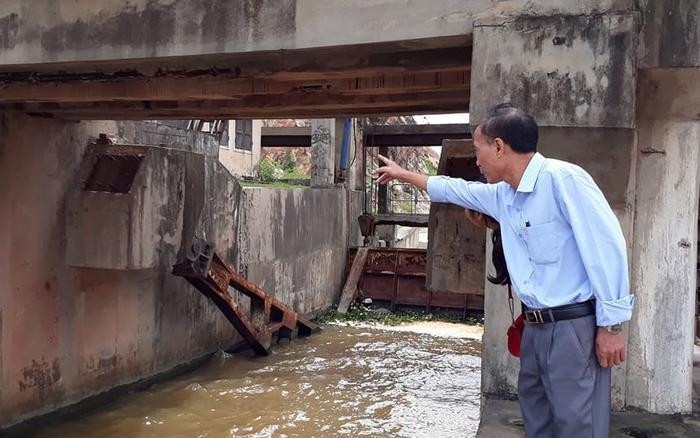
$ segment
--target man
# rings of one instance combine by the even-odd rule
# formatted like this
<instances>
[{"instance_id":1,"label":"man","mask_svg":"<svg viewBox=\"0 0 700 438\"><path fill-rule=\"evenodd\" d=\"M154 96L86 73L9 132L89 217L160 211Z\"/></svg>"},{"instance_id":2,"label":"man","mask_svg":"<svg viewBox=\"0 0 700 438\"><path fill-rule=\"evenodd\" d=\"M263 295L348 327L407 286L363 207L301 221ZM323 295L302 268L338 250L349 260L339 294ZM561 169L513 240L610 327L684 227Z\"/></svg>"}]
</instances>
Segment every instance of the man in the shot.
<instances>
[{"instance_id":1,"label":"man","mask_svg":"<svg viewBox=\"0 0 700 438\"><path fill-rule=\"evenodd\" d=\"M630 319L634 300L629 291L626 245L619 223L603 195L589 174L576 165L546 158L537 152L538 128L534 119L523 111L504 103L493 108L485 122L474 131L474 145L477 163L488 183L472 182L441 176L429 177L404 170L392 161L380 156L385 165L376 170L379 184L395 179L412 184L427 191L432 201L452 203L488 215L500 223L503 245L512 286L522 302L526 324L521 345L521 363L518 386L518 394L527 437L607 437L609 433L611 368L625 360L624 342L620 324Z\"/></svg>"}]
</instances>

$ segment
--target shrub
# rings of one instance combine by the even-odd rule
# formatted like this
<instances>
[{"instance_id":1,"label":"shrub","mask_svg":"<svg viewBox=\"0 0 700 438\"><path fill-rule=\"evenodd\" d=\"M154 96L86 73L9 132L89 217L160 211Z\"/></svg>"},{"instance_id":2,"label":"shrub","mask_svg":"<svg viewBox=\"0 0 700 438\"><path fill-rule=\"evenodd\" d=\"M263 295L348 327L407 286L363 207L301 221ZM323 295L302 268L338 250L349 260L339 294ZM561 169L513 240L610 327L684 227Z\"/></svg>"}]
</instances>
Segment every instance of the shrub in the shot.
<instances>
[{"instance_id":1,"label":"shrub","mask_svg":"<svg viewBox=\"0 0 700 438\"><path fill-rule=\"evenodd\" d=\"M275 180L275 174L276 166L272 162L267 159L262 159L259 164L259 170L258 168L259 177L261 181L270 182Z\"/></svg>"}]
</instances>

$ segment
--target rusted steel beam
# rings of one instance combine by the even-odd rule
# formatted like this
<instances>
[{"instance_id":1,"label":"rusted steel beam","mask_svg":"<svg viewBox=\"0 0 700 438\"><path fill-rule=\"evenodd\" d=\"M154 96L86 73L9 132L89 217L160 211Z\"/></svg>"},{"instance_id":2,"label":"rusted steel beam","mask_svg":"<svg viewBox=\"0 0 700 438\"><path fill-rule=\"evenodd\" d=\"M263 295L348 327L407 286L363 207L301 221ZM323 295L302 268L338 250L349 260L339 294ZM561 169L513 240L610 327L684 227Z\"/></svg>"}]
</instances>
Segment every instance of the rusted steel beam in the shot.
<instances>
[{"instance_id":1,"label":"rusted steel beam","mask_svg":"<svg viewBox=\"0 0 700 438\"><path fill-rule=\"evenodd\" d=\"M259 355L269 355L274 334L281 338L291 339L294 335L307 336L318 330L317 326L304 318L300 317L296 312L238 273L214 252L213 244L197 239L186 253L185 257L173 267L173 274L183 277L204 295L212 300L241 335L254 352ZM229 287L233 287L250 298L250 308L247 313L229 292Z\"/></svg>"}]
</instances>

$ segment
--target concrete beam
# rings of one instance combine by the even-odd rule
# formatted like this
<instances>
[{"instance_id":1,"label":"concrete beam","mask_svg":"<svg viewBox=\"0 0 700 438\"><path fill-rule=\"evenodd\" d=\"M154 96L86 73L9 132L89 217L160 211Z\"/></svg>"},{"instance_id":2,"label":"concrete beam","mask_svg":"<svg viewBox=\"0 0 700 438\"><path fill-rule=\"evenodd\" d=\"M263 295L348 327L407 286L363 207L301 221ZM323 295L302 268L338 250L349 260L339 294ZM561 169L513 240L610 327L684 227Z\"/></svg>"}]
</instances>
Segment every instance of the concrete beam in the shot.
<instances>
[{"instance_id":1,"label":"concrete beam","mask_svg":"<svg viewBox=\"0 0 700 438\"><path fill-rule=\"evenodd\" d=\"M268 64L265 71L258 71L259 77L240 77L242 73L218 73L208 72L192 77L165 76L157 79L146 77L104 80L96 76L94 81L88 82L68 75L56 76L0 74L0 80L7 81L0 88L0 103L25 102L119 102L142 101L229 100L236 96L278 95L287 93L312 94L342 93L348 95L371 95L444 90L458 91L469 90L469 66L463 57L432 61L413 52L406 52L405 57L417 56L421 72L391 74L387 71L382 74L373 73L367 76L355 76L361 69L349 67L335 64L336 70L329 72L333 62L329 58L326 72L307 64L305 72L277 71ZM405 65L386 66L388 70L407 69ZM298 76L298 79L275 79L274 75L288 77ZM375 71L380 67L377 63L366 68ZM248 74L255 74L249 63L246 68ZM457 50L467 54L468 48L462 48ZM459 69L455 71L435 71L443 68L447 70ZM276 61L272 55L270 63ZM331 74L333 78L323 77Z\"/></svg>"},{"instance_id":2,"label":"concrete beam","mask_svg":"<svg viewBox=\"0 0 700 438\"><path fill-rule=\"evenodd\" d=\"M510 20L499 18L485 19L475 25L471 90L474 90L470 106L470 118L473 125L483 120L489 107L500 102L510 102L527 109L538 121L541 126L567 126L629 128L634 127L637 65L637 17L634 13L572 16L520 16Z\"/></svg>"},{"instance_id":3,"label":"concrete beam","mask_svg":"<svg viewBox=\"0 0 700 438\"><path fill-rule=\"evenodd\" d=\"M435 111L441 109L448 113L467 109L469 92L464 88L462 91L436 91L417 93L365 95L349 95L325 92L317 93L297 93L235 97L228 100L99 102L75 102L20 103L12 104L4 108L27 113L42 114L69 119L103 119L107 120L130 119L158 119L162 118L203 119L269 118L293 116L300 113L322 115L340 115L362 111L367 114L399 112L422 108Z\"/></svg>"},{"instance_id":4,"label":"concrete beam","mask_svg":"<svg viewBox=\"0 0 700 438\"><path fill-rule=\"evenodd\" d=\"M268 0L217 2L206 0L174 0L168 1L134 0L127 3L110 0L75 0L69 3L55 0L6 0L0 6L0 35L4 36L0 51L0 66L17 70L35 70L27 65L46 63L92 63L96 61L185 57L204 54L227 54L258 51L295 49L460 36L472 34L474 19L487 12L504 16L516 14L538 15L598 13L632 8L632 0L598 0L594 2L575 0L553 0L546 2L515 0L495 3L491 0L437 0L431 1L399 0Z\"/></svg>"},{"instance_id":5,"label":"concrete beam","mask_svg":"<svg viewBox=\"0 0 700 438\"><path fill-rule=\"evenodd\" d=\"M184 57L209 53L224 54L258 51L281 50L445 37L470 34L474 15L488 7L490 1L439 0L431 2L404 0L385 0L374 2L359 0L267 0L223 2L213 2L206 0L176 0L167 2L144 0L137 0L126 3L109 0L79 0L68 3L52 0L38 0L30 4L21 0L9 0L0 5L0 35L6 36L0 49L0 65L26 65L50 62L89 62L122 59Z\"/></svg>"}]
</instances>

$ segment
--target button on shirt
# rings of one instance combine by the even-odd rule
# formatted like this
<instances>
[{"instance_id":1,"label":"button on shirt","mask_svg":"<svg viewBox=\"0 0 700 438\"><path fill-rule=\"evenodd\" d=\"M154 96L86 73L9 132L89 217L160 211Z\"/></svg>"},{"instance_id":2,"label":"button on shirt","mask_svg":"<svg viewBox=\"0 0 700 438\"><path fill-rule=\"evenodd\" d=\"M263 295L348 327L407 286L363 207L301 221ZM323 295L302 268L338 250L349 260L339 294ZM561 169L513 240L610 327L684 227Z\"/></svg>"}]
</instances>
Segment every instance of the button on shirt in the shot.
<instances>
[{"instance_id":1,"label":"button on shirt","mask_svg":"<svg viewBox=\"0 0 700 438\"><path fill-rule=\"evenodd\" d=\"M597 325L604 326L629 321L635 299L629 292L628 266L625 241L618 221L602 193L589 174L579 167L570 163L546 158L537 152L531 159L516 190L506 183L487 184L442 176L429 177L427 187L431 201L451 203L487 214L499 222L507 265L513 287L521 301L530 308L539 309L583 302L595 297Z\"/></svg>"}]
</instances>

